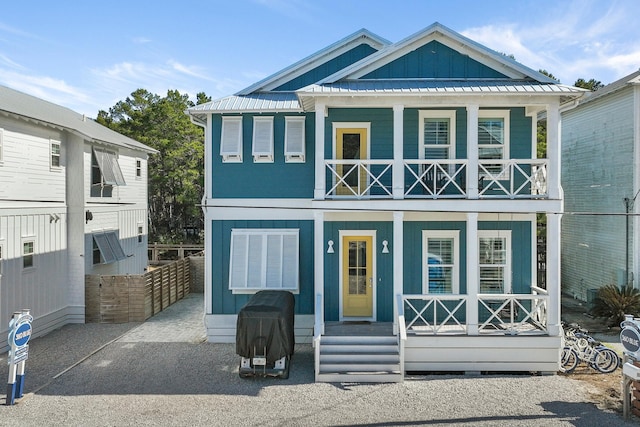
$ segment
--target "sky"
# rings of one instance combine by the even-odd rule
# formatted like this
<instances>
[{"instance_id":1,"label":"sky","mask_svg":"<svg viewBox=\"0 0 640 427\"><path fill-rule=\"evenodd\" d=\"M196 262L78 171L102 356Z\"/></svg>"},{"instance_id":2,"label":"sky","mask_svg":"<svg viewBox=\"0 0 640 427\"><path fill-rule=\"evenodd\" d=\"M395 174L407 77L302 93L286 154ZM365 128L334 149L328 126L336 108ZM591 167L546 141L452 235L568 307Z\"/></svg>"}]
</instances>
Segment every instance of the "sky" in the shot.
<instances>
[{"instance_id":1,"label":"sky","mask_svg":"<svg viewBox=\"0 0 640 427\"><path fill-rule=\"evenodd\" d=\"M107 110L140 88L164 97L169 89L188 94L193 101L200 91L215 99L230 95L298 61L363 28L393 42L397 42L437 22L492 49L515 57L517 61L535 70L545 69L565 84L573 85L578 78L597 79L606 85L639 69L640 63L640 1L636 0L242 0L116 0L98 2L89 0L32 0L27 2L7 1L0 11L0 84L44 99L94 118L100 110Z\"/></svg>"}]
</instances>

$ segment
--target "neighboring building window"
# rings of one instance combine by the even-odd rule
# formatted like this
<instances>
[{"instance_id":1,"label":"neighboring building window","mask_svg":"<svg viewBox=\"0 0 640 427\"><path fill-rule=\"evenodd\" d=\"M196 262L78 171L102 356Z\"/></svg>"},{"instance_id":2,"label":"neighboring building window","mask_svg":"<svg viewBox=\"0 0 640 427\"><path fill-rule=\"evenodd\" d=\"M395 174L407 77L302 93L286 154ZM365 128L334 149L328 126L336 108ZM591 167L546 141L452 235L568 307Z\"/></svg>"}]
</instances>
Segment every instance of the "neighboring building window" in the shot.
<instances>
[{"instance_id":1,"label":"neighboring building window","mask_svg":"<svg viewBox=\"0 0 640 427\"><path fill-rule=\"evenodd\" d=\"M94 147L92 151L92 173L91 197L112 197L112 186L124 186L126 184L115 153Z\"/></svg>"},{"instance_id":2,"label":"neighboring building window","mask_svg":"<svg viewBox=\"0 0 640 427\"><path fill-rule=\"evenodd\" d=\"M249 293L264 289L297 291L299 287L299 229L233 229L231 236L229 279L229 288L235 293Z\"/></svg>"},{"instance_id":3,"label":"neighboring building window","mask_svg":"<svg viewBox=\"0 0 640 427\"><path fill-rule=\"evenodd\" d=\"M137 240L138 244L142 244L144 240L144 228L142 224L138 224L137 229Z\"/></svg>"},{"instance_id":4,"label":"neighboring building window","mask_svg":"<svg viewBox=\"0 0 640 427\"><path fill-rule=\"evenodd\" d=\"M26 269L34 267L34 256L35 244L33 240L29 240L27 241L23 241L23 268Z\"/></svg>"},{"instance_id":5,"label":"neighboring building window","mask_svg":"<svg viewBox=\"0 0 640 427\"><path fill-rule=\"evenodd\" d=\"M509 159L509 110L480 110L478 121L478 151L480 160L502 160ZM486 169L493 175L502 179L509 179L508 176L509 169L499 164L492 165L490 162L481 162Z\"/></svg>"},{"instance_id":6,"label":"neighboring building window","mask_svg":"<svg viewBox=\"0 0 640 427\"><path fill-rule=\"evenodd\" d=\"M296 163L305 163L305 117L285 117L285 137L284 148L285 162Z\"/></svg>"},{"instance_id":7,"label":"neighboring building window","mask_svg":"<svg viewBox=\"0 0 640 427\"><path fill-rule=\"evenodd\" d=\"M106 231L108 232L93 233L93 264L107 264L122 260L126 258L126 256L115 231Z\"/></svg>"},{"instance_id":8,"label":"neighboring building window","mask_svg":"<svg viewBox=\"0 0 640 427\"><path fill-rule=\"evenodd\" d=\"M479 266L480 280L479 293L507 293L511 292L511 258L510 253L511 239L511 235L510 231L479 231Z\"/></svg>"},{"instance_id":9,"label":"neighboring building window","mask_svg":"<svg viewBox=\"0 0 640 427\"><path fill-rule=\"evenodd\" d=\"M253 139L252 154L255 162L274 162L274 146L273 123L273 117L254 117L253 124Z\"/></svg>"},{"instance_id":10,"label":"neighboring building window","mask_svg":"<svg viewBox=\"0 0 640 427\"><path fill-rule=\"evenodd\" d=\"M136 170L135 168L136 177L137 179L141 179L142 175L142 160L138 159L136 159Z\"/></svg>"},{"instance_id":11,"label":"neighboring building window","mask_svg":"<svg viewBox=\"0 0 640 427\"><path fill-rule=\"evenodd\" d=\"M459 231L455 230L423 230L423 293L459 293Z\"/></svg>"},{"instance_id":12,"label":"neighboring building window","mask_svg":"<svg viewBox=\"0 0 640 427\"><path fill-rule=\"evenodd\" d=\"M3 162L3 158L4 141L4 131L1 127L0 129L0 164L4 163Z\"/></svg>"},{"instance_id":13,"label":"neighboring building window","mask_svg":"<svg viewBox=\"0 0 640 427\"><path fill-rule=\"evenodd\" d=\"M428 160L447 159L451 159L455 158L455 130L456 112L453 110L435 111L429 110L421 110L419 113L419 121L420 125L419 140L420 147L419 158Z\"/></svg>"},{"instance_id":14,"label":"neighboring building window","mask_svg":"<svg viewBox=\"0 0 640 427\"><path fill-rule=\"evenodd\" d=\"M0 277L2 276L3 258L3 247L1 243L0 245Z\"/></svg>"},{"instance_id":15,"label":"neighboring building window","mask_svg":"<svg viewBox=\"0 0 640 427\"><path fill-rule=\"evenodd\" d=\"M59 141L50 140L50 167L53 169L59 169L61 166L61 162L60 158L61 154L61 145Z\"/></svg>"},{"instance_id":16,"label":"neighboring building window","mask_svg":"<svg viewBox=\"0 0 640 427\"><path fill-rule=\"evenodd\" d=\"M222 121L221 138L220 153L223 162L242 162L242 117L223 117Z\"/></svg>"}]
</instances>

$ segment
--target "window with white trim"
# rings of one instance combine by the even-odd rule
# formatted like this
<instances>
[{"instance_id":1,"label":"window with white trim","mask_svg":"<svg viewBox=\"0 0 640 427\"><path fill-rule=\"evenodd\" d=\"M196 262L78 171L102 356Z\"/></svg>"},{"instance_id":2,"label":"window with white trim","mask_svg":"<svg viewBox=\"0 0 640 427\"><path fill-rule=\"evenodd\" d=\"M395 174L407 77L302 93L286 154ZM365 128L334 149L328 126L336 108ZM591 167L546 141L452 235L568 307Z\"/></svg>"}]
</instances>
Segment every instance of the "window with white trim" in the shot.
<instances>
[{"instance_id":1,"label":"window with white trim","mask_svg":"<svg viewBox=\"0 0 640 427\"><path fill-rule=\"evenodd\" d=\"M480 160L504 160L509 159L509 136L510 132L509 115L509 110L479 110L478 125L478 151ZM484 166L491 174L500 179L509 179L508 176L509 169L499 164L492 165L488 162L482 162Z\"/></svg>"},{"instance_id":2,"label":"window with white trim","mask_svg":"<svg viewBox=\"0 0 640 427\"><path fill-rule=\"evenodd\" d=\"M502 230L492 230L490 231L479 231L479 272L480 278L479 293L511 293L511 232Z\"/></svg>"},{"instance_id":3,"label":"window with white trim","mask_svg":"<svg viewBox=\"0 0 640 427\"><path fill-rule=\"evenodd\" d=\"M305 163L305 117L297 117L285 117L285 137L284 148L285 162L290 163Z\"/></svg>"},{"instance_id":4,"label":"window with white trim","mask_svg":"<svg viewBox=\"0 0 640 427\"><path fill-rule=\"evenodd\" d=\"M265 289L299 291L299 229L233 229L231 235L229 278L229 288L235 293L250 293Z\"/></svg>"},{"instance_id":5,"label":"window with white trim","mask_svg":"<svg viewBox=\"0 0 640 427\"><path fill-rule=\"evenodd\" d=\"M456 110L444 110L440 111L432 110L420 110L419 115L420 130L419 133L419 148L420 146L419 158L432 160L441 159L451 159L455 158L455 134Z\"/></svg>"},{"instance_id":6,"label":"window with white trim","mask_svg":"<svg viewBox=\"0 0 640 427\"><path fill-rule=\"evenodd\" d=\"M4 129L0 128L0 166L3 162L3 158L4 159L3 155L4 145Z\"/></svg>"},{"instance_id":7,"label":"window with white trim","mask_svg":"<svg viewBox=\"0 0 640 427\"><path fill-rule=\"evenodd\" d=\"M23 240L22 244L23 244L22 258L23 262L23 269L27 269L35 267L34 259L35 251L35 240L30 239L28 240Z\"/></svg>"},{"instance_id":8,"label":"window with white trim","mask_svg":"<svg viewBox=\"0 0 640 427\"><path fill-rule=\"evenodd\" d=\"M144 226L142 223L138 223L137 226L137 243L140 245L144 243Z\"/></svg>"},{"instance_id":9,"label":"window with white trim","mask_svg":"<svg viewBox=\"0 0 640 427\"><path fill-rule=\"evenodd\" d=\"M252 153L255 163L268 163L274 161L274 142L273 121L273 117L260 117L253 117L253 138Z\"/></svg>"},{"instance_id":10,"label":"window with white trim","mask_svg":"<svg viewBox=\"0 0 640 427\"><path fill-rule=\"evenodd\" d=\"M242 117L236 116L232 117L222 117L220 152L223 162L232 163L242 163Z\"/></svg>"},{"instance_id":11,"label":"window with white trim","mask_svg":"<svg viewBox=\"0 0 640 427\"><path fill-rule=\"evenodd\" d=\"M50 140L50 169L61 169L61 158L60 160L61 152L61 143L58 141Z\"/></svg>"},{"instance_id":12,"label":"window with white trim","mask_svg":"<svg viewBox=\"0 0 640 427\"><path fill-rule=\"evenodd\" d=\"M142 160L140 159L136 159L135 162L135 175L136 179L141 179L142 177Z\"/></svg>"},{"instance_id":13,"label":"window with white trim","mask_svg":"<svg viewBox=\"0 0 640 427\"><path fill-rule=\"evenodd\" d=\"M423 293L459 293L459 230L423 230Z\"/></svg>"},{"instance_id":14,"label":"window with white trim","mask_svg":"<svg viewBox=\"0 0 640 427\"><path fill-rule=\"evenodd\" d=\"M119 261L127 258L115 231L106 231L93 234L93 264L107 264Z\"/></svg>"}]
</instances>

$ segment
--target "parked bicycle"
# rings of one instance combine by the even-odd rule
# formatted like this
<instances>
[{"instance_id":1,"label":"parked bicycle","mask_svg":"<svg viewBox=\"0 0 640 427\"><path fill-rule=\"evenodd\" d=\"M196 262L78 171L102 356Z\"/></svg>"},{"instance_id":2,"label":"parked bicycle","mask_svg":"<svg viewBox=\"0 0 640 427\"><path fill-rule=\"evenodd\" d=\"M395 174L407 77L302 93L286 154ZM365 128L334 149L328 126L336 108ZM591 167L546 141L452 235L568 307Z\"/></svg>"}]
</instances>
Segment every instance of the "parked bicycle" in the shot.
<instances>
[{"instance_id":1,"label":"parked bicycle","mask_svg":"<svg viewBox=\"0 0 640 427\"><path fill-rule=\"evenodd\" d=\"M575 324L569 325L562 323L564 344L561 354L560 367L561 372L570 373L574 371L580 362L585 362L590 367L602 373L610 373L615 371L621 364L621 360L615 351L606 347L589 335L587 330L581 328Z\"/></svg>"}]
</instances>

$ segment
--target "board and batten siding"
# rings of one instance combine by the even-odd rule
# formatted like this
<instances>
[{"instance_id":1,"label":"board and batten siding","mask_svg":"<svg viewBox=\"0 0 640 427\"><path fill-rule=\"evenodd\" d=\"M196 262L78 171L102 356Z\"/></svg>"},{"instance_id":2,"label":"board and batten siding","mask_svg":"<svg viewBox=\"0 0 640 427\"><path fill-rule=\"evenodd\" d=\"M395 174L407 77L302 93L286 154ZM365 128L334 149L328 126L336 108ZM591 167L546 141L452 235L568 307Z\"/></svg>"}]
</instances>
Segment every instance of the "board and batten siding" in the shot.
<instances>
[{"instance_id":1,"label":"board and batten siding","mask_svg":"<svg viewBox=\"0 0 640 427\"><path fill-rule=\"evenodd\" d=\"M562 118L562 183L565 199L565 214L562 221L562 291L581 300L588 300L589 291L610 284L623 285L626 267L625 258L625 217L621 214L625 212L624 198L633 198L634 144L633 140L634 114L633 92L627 88L565 112ZM573 213L593 213L613 215L577 215ZM628 240L632 242L632 230Z\"/></svg>"}]
</instances>

